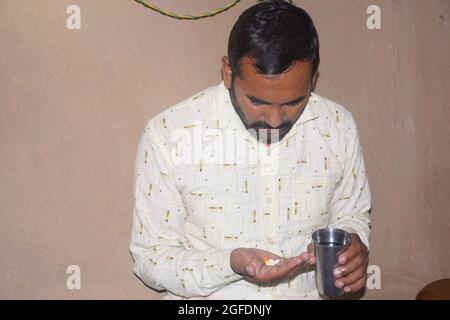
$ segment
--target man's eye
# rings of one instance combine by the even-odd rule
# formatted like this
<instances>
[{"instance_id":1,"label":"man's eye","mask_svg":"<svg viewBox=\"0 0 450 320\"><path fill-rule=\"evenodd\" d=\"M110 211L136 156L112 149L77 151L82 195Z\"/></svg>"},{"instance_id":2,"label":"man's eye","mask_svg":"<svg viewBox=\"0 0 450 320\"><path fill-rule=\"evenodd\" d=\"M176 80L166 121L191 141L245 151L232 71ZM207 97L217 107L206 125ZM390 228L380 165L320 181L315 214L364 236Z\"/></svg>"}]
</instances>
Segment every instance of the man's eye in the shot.
<instances>
[{"instance_id":1,"label":"man's eye","mask_svg":"<svg viewBox=\"0 0 450 320\"><path fill-rule=\"evenodd\" d=\"M290 104L288 104L288 106L295 107L299 106L303 101L303 100Z\"/></svg>"},{"instance_id":2,"label":"man's eye","mask_svg":"<svg viewBox=\"0 0 450 320\"><path fill-rule=\"evenodd\" d=\"M263 104L263 103L256 101L252 101L252 104L256 106L264 105Z\"/></svg>"}]
</instances>

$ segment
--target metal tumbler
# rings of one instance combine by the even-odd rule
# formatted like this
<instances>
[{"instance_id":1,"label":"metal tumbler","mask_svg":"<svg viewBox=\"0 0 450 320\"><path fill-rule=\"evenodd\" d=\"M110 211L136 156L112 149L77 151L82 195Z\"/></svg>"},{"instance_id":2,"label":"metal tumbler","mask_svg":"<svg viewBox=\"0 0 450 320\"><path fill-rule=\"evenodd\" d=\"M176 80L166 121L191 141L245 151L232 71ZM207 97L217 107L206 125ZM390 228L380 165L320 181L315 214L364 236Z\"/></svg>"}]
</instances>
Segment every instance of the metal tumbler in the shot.
<instances>
[{"instance_id":1,"label":"metal tumbler","mask_svg":"<svg viewBox=\"0 0 450 320\"><path fill-rule=\"evenodd\" d=\"M351 241L351 235L347 232L341 229L331 228L326 228L315 231L312 235L312 241L314 249L314 254L316 258L316 281L319 293L321 296L329 298L335 298L340 296L344 293L342 288L337 288L335 285L335 280L333 272L338 263L337 259L340 254L346 250Z\"/></svg>"}]
</instances>

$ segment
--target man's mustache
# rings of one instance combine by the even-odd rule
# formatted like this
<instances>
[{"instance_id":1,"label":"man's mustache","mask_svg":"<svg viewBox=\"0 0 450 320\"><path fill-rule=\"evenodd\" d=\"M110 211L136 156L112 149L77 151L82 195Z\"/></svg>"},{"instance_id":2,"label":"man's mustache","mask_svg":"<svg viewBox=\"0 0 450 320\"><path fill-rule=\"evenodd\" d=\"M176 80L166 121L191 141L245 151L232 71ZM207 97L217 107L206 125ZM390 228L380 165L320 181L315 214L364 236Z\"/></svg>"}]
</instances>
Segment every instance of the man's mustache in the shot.
<instances>
[{"instance_id":1,"label":"man's mustache","mask_svg":"<svg viewBox=\"0 0 450 320\"><path fill-rule=\"evenodd\" d=\"M291 128L293 124L290 121L289 123L285 123L278 127L273 127L270 125L266 123L256 123L249 126L249 128L251 128L257 130L264 129L269 131L270 130L279 130L279 132L282 132L287 130Z\"/></svg>"}]
</instances>

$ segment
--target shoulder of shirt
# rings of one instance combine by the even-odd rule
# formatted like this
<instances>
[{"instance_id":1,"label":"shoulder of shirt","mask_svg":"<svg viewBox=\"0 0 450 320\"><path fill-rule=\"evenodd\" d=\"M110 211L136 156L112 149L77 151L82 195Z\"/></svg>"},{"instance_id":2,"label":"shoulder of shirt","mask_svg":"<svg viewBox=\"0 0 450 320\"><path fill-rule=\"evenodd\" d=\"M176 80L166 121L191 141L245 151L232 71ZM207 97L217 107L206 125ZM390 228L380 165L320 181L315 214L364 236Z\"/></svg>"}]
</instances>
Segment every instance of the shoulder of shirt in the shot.
<instances>
[{"instance_id":1,"label":"shoulder of shirt","mask_svg":"<svg viewBox=\"0 0 450 320\"><path fill-rule=\"evenodd\" d=\"M173 130L178 129L189 128L191 123L193 124L197 121L205 121L205 114L210 114L212 111L211 105L215 103L215 96L218 86L217 84L195 94L188 98L177 103L154 116L148 120L144 131L149 132L155 142L170 141Z\"/></svg>"},{"instance_id":2,"label":"shoulder of shirt","mask_svg":"<svg viewBox=\"0 0 450 320\"><path fill-rule=\"evenodd\" d=\"M313 103L313 112L319 116L320 121L329 120L328 123L336 124L341 121L347 126L356 127L356 123L352 114L347 108L338 103L320 95L314 92L311 98Z\"/></svg>"}]
</instances>

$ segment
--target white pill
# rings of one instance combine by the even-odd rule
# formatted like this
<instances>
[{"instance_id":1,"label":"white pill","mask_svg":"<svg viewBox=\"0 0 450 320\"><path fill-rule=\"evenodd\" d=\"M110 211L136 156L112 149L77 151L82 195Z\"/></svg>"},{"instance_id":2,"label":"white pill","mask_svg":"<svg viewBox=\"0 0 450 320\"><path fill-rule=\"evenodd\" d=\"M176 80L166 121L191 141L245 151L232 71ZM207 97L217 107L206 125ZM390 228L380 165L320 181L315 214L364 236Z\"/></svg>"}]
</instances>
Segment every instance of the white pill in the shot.
<instances>
[{"instance_id":1,"label":"white pill","mask_svg":"<svg viewBox=\"0 0 450 320\"><path fill-rule=\"evenodd\" d=\"M279 259L273 260L274 259L269 259L266 263L267 266L273 266L277 265L280 261Z\"/></svg>"}]
</instances>

